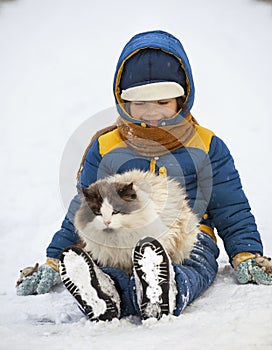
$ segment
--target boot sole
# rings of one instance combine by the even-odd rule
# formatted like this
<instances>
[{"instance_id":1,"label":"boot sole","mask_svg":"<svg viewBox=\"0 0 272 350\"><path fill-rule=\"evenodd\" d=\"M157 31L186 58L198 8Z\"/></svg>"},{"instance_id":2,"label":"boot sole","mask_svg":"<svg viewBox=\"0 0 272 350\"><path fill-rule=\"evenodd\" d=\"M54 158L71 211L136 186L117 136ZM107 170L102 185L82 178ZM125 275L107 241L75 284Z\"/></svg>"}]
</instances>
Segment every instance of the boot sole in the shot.
<instances>
[{"instance_id":1,"label":"boot sole","mask_svg":"<svg viewBox=\"0 0 272 350\"><path fill-rule=\"evenodd\" d=\"M115 302L101 287L97 274L98 267L95 264L89 254L80 248L72 246L65 249L62 254L60 259L59 266L60 276L63 283L68 290L76 300L84 312L91 321L109 321L119 316L119 312Z\"/></svg>"},{"instance_id":2,"label":"boot sole","mask_svg":"<svg viewBox=\"0 0 272 350\"><path fill-rule=\"evenodd\" d=\"M135 247L133 254L134 270L135 281L137 290L140 290L140 309L142 318L145 319L152 317L159 319L161 318L163 314L169 314L169 298L170 260L167 253L159 242L153 238L149 237L146 237L139 241Z\"/></svg>"}]
</instances>

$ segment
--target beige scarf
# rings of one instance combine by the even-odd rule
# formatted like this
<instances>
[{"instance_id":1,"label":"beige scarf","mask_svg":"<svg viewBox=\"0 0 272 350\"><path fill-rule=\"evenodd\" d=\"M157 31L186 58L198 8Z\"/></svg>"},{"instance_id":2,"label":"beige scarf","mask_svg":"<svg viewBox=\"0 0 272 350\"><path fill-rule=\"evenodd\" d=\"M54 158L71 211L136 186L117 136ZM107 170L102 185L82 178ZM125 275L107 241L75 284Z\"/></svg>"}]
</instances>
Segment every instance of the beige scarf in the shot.
<instances>
[{"instance_id":1,"label":"beige scarf","mask_svg":"<svg viewBox=\"0 0 272 350\"><path fill-rule=\"evenodd\" d=\"M142 126L127 121L119 117L117 121L117 127L121 137L125 142L129 148L144 156L151 157L160 156L182 147L191 139L195 132L195 125L198 124L194 117L189 113L179 124L157 127L146 128Z\"/></svg>"},{"instance_id":2,"label":"beige scarf","mask_svg":"<svg viewBox=\"0 0 272 350\"><path fill-rule=\"evenodd\" d=\"M184 146L191 138L195 132L195 125L199 125L198 124L194 117L190 113L178 124L160 127L155 127L147 128L127 121L119 117L117 120L117 125L115 124L98 131L92 138L90 143L86 149L82 158L80 166L77 175L77 180L79 180L83 167L86 156L93 142L100 136L118 128L121 138L124 140L128 147L140 154L149 157L160 156Z\"/></svg>"}]
</instances>

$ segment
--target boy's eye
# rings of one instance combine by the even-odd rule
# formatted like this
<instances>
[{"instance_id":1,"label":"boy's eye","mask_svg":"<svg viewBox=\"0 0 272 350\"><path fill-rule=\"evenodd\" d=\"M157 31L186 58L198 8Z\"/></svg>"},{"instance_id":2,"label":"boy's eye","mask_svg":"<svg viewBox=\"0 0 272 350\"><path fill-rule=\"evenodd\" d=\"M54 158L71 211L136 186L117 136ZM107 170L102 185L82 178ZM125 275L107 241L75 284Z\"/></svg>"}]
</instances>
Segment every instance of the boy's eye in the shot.
<instances>
[{"instance_id":1,"label":"boy's eye","mask_svg":"<svg viewBox=\"0 0 272 350\"><path fill-rule=\"evenodd\" d=\"M158 104L163 105L165 105L169 103L169 100L160 100L159 99Z\"/></svg>"},{"instance_id":2,"label":"boy's eye","mask_svg":"<svg viewBox=\"0 0 272 350\"><path fill-rule=\"evenodd\" d=\"M136 101L138 102L134 102L132 103L136 106L142 106L146 103L143 101Z\"/></svg>"}]
</instances>

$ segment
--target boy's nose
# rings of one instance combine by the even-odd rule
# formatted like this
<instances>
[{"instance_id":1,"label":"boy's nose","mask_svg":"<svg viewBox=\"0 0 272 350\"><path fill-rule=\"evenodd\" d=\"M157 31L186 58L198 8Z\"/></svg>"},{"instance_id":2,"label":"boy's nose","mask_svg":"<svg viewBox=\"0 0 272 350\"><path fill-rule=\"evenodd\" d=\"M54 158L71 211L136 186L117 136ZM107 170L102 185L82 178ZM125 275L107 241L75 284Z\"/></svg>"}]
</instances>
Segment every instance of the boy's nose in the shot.
<instances>
[{"instance_id":1,"label":"boy's nose","mask_svg":"<svg viewBox=\"0 0 272 350\"><path fill-rule=\"evenodd\" d=\"M157 115L157 110L155 105L153 104L148 104L146 105L145 114L148 116L153 116Z\"/></svg>"}]
</instances>

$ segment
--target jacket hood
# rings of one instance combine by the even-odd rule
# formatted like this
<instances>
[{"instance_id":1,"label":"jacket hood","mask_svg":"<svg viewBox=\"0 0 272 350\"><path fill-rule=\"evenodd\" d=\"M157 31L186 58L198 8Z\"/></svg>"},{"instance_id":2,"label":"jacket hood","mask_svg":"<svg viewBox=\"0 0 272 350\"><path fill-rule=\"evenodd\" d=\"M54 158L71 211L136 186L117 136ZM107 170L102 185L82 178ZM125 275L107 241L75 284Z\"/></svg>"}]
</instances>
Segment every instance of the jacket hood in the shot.
<instances>
[{"instance_id":1,"label":"jacket hood","mask_svg":"<svg viewBox=\"0 0 272 350\"><path fill-rule=\"evenodd\" d=\"M124 102L121 97L122 89L126 88L126 86L122 86L126 80L124 77L125 67L128 60L134 61L135 55L142 52L141 50L159 49L164 55L167 54L171 56L172 61L173 57L179 62L180 66L179 71L180 69L179 75L183 82L185 93L185 101L186 109L179 112L172 118L163 120L163 125L169 125L179 123L190 111L193 105L194 99L194 85L190 63L183 47L179 40L169 33L159 30L151 31L140 33L131 38L131 39L125 46L122 51L116 67L116 71L114 77L114 83L113 87L114 91L114 95L118 111L121 117L133 123L139 124L142 122L133 118L132 118L124 108ZM158 81L168 80L166 76L162 78L158 78ZM146 65L143 61L143 71L145 71ZM169 75L169 80L173 81L172 77Z\"/></svg>"}]
</instances>

